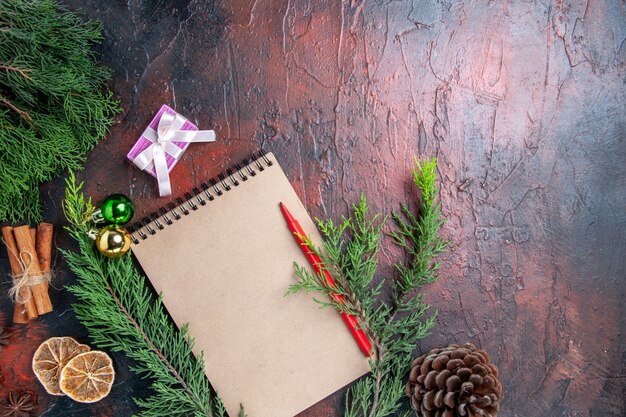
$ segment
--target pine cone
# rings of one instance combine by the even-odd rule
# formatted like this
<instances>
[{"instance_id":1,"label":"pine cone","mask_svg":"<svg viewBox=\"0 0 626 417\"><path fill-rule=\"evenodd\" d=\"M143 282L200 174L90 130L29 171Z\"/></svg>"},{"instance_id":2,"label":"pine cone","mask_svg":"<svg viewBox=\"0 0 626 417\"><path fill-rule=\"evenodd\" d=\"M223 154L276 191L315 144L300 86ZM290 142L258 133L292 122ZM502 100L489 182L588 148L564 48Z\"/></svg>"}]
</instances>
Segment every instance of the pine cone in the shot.
<instances>
[{"instance_id":1,"label":"pine cone","mask_svg":"<svg viewBox=\"0 0 626 417\"><path fill-rule=\"evenodd\" d=\"M414 360L406 388L406 394L410 398L412 407L416 410L419 417L496 417L500 407L500 401L502 397L502 386L498 379L499 372L497 367L490 363L489 356L484 350L476 348L473 344L468 343L463 346L452 344L448 347L433 349L429 353Z\"/></svg>"}]
</instances>

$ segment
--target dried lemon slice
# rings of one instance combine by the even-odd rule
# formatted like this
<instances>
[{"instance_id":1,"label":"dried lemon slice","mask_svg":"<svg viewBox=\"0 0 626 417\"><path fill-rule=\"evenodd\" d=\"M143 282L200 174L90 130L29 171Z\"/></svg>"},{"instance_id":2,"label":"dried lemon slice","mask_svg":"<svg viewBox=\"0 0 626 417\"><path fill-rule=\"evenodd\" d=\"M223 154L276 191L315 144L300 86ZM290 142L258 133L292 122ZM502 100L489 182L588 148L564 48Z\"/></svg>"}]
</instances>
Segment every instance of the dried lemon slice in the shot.
<instances>
[{"instance_id":1,"label":"dried lemon slice","mask_svg":"<svg viewBox=\"0 0 626 417\"><path fill-rule=\"evenodd\" d=\"M64 395L59 388L59 379L62 369L71 359L80 354L90 350L89 346L81 344L71 337L54 337L43 342L35 352L32 363L32 368L35 374L46 390L50 394L60 396Z\"/></svg>"},{"instance_id":2,"label":"dried lemon slice","mask_svg":"<svg viewBox=\"0 0 626 417\"><path fill-rule=\"evenodd\" d=\"M62 392L75 401L83 403L92 403L100 400L108 395L114 382L115 373L112 364L112 360L106 353L99 351L90 351L79 355L70 360L62 370L59 382L60 388Z\"/></svg>"}]
</instances>

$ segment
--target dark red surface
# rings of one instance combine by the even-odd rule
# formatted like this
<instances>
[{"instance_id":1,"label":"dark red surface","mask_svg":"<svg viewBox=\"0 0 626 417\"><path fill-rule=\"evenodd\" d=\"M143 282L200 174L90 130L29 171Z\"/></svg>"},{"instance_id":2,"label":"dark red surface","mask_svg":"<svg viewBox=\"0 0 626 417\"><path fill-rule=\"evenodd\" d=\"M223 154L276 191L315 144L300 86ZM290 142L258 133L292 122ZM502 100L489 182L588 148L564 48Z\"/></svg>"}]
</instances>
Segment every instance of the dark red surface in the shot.
<instances>
[{"instance_id":1,"label":"dark red surface","mask_svg":"<svg viewBox=\"0 0 626 417\"><path fill-rule=\"evenodd\" d=\"M70 0L71 8L103 21L106 38L100 49L102 62L114 70L111 87L125 110L107 138L89 156L86 169L78 175L96 201L113 192L126 192L136 201L139 214L148 214L170 200L159 199L155 179L130 165L124 156L162 103L167 103L205 129L217 129L217 143L191 145L171 175L174 198L259 148L274 152L312 216L340 218L364 191L374 209L388 213L415 195L409 176L413 157L438 156L445 234L452 242L448 253L442 259L441 280L427 288L428 300L440 310L435 332L421 342L421 351L446 343L470 341L487 350L500 369L506 395L500 416L621 416L625 414L626 356L624 305L626 282L626 163L624 92L626 13L623 1L485 1L341 2L334 1L112 2ZM59 257L52 294L55 312L15 331L11 346L0 353L2 395L14 388L34 390L45 416L130 416L137 411L130 397L144 394L145 383L133 376L123 355L116 356L117 381L110 396L96 405L81 405L46 395L28 370L33 349L48 336L70 334L89 342L70 309L71 297L62 287L74 280ZM62 178L42 188L47 220L62 226ZM341 415L342 391L301 414L305 417ZM381 273L389 273L399 251L385 240ZM12 308L2 291L0 323L9 326ZM57 245L72 247L66 235L58 234ZM1 259L1 273L8 273L6 258Z\"/></svg>"}]
</instances>

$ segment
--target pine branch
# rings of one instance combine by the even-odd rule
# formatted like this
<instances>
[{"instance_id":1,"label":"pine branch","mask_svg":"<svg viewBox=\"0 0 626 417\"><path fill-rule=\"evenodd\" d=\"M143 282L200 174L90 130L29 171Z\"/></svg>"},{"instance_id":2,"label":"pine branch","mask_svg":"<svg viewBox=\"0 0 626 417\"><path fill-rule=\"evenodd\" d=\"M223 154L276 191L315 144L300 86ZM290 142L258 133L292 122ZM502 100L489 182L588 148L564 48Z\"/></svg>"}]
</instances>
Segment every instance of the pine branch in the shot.
<instances>
[{"instance_id":1,"label":"pine branch","mask_svg":"<svg viewBox=\"0 0 626 417\"><path fill-rule=\"evenodd\" d=\"M416 159L416 168L413 173L415 183L422 194L421 216L417 217L411 213L407 205L402 205L402 214L393 213L392 217L398 229L390 234L396 244L408 252L410 259L408 266L398 262L395 265L400 274L400 279L394 283L393 294L395 303L394 310L402 309L407 297L424 285L434 282L437 278L438 263L432 261L447 248L447 243L441 236L439 232L443 223L440 205L435 202L435 197L438 192L438 188L436 184L436 157L422 164Z\"/></svg>"},{"instance_id":2,"label":"pine branch","mask_svg":"<svg viewBox=\"0 0 626 417\"><path fill-rule=\"evenodd\" d=\"M32 118L28 112L19 108L16 106L10 101L4 97L0 95L0 103L5 106L9 108L15 112L26 122L30 124L32 122Z\"/></svg>"},{"instance_id":3,"label":"pine branch","mask_svg":"<svg viewBox=\"0 0 626 417\"><path fill-rule=\"evenodd\" d=\"M150 379L153 396L134 400L142 409L140 416L148 417L167 416L225 417L225 411L221 402L211 390L204 373L203 356L196 358L193 353L193 341L188 335L187 325L178 331L167 316L160 297L154 297L148 289L146 280L133 265L130 256L114 259L105 258L96 251L92 241L87 235L90 217L94 209L90 200L81 193L82 183L77 186L73 173L68 180L63 208L70 225L67 229L72 237L78 242L79 252L62 251L71 269L78 276L78 284L67 287L79 300L73 307L77 317L87 329L95 346L117 352L123 352L137 362L132 370Z\"/></svg>"},{"instance_id":4,"label":"pine branch","mask_svg":"<svg viewBox=\"0 0 626 417\"><path fill-rule=\"evenodd\" d=\"M26 220L35 223L41 221L41 208L38 188L40 184L57 176L66 169L80 169L85 161L85 156L106 133L114 115L120 111L118 104L103 87L110 75L109 71L95 64L92 46L102 40L102 27L97 21L84 21L75 14L69 12L62 6L50 0L12 0L0 2L0 191L0 221L8 220L15 222Z\"/></svg>"},{"instance_id":5,"label":"pine branch","mask_svg":"<svg viewBox=\"0 0 626 417\"><path fill-rule=\"evenodd\" d=\"M32 71L30 71L30 70L12 66L8 65L0 64L0 69L8 71L14 71L18 73L28 80L32 80L32 78L27 74Z\"/></svg>"},{"instance_id":6,"label":"pine branch","mask_svg":"<svg viewBox=\"0 0 626 417\"><path fill-rule=\"evenodd\" d=\"M415 184L421 192L421 210L415 215L406 204L401 204L401 213L391 213L397 229L390 233L391 239L408 253L408 263L395 263L398 278L375 281L382 231L386 218L380 220L380 212L370 217L366 199L362 195L358 204L353 206L353 216L342 220L338 227L330 220L318 220L318 225L324 237L323 248L318 248L309 241L305 242L309 248L319 256L335 281L337 288L328 286L322 274L313 274L306 268L296 265L296 274L298 282L289 287L288 295L301 291L324 293L337 292L344 296L345 304L315 299L323 307L330 307L356 316L362 328L373 343L376 355L370 359L371 374L354 384L346 396L345 417L383 417L398 413L404 405L401 400L404 396L405 386L403 379L409 370L411 360L417 341L428 335L435 323L436 312L427 318L430 307L418 292L421 287L436 280L439 265L433 260L446 249L447 242L439 235L442 223L440 205L435 201L438 190L436 183L436 158L422 164L416 160L413 176ZM391 285L392 298L389 302L381 296L383 285Z\"/></svg>"}]
</instances>

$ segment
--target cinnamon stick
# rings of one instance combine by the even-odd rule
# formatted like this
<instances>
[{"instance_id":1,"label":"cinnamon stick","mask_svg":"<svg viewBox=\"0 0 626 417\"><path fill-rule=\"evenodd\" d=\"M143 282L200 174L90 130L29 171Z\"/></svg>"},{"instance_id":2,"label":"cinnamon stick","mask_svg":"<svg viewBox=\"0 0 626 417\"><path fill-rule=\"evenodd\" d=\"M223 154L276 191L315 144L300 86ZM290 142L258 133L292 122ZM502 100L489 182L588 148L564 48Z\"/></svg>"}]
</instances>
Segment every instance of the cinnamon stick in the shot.
<instances>
[{"instance_id":1,"label":"cinnamon stick","mask_svg":"<svg viewBox=\"0 0 626 417\"><path fill-rule=\"evenodd\" d=\"M13 321L14 323L25 324L30 320L38 317L37 309L29 287L23 287L20 291L19 297L28 301L25 303L16 303L14 308ZM2 235L8 251L8 257L12 275L15 277L19 277L23 272L23 271L17 256L19 252L13 232L13 228L10 226L6 226L2 228Z\"/></svg>"},{"instance_id":2,"label":"cinnamon stick","mask_svg":"<svg viewBox=\"0 0 626 417\"><path fill-rule=\"evenodd\" d=\"M53 225L49 223L40 223L37 228L36 239L36 251L43 274L51 272L51 268L53 236ZM48 282L44 283L46 292L48 292Z\"/></svg>"},{"instance_id":3,"label":"cinnamon stick","mask_svg":"<svg viewBox=\"0 0 626 417\"><path fill-rule=\"evenodd\" d=\"M28 226L21 226L13 229L14 234L18 249L23 262L28 265L29 274L33 276L38 276L43 274L41 266L39 262L35 245L30 235L30 230ZM48 293L47 286L43 283L31 285L31 292L39 315L50 313L53 309ZM30 256L22 256L21 253L30 254Z\"/></svg>"},{"instance_id":4,"label":"cinnamon stick","mask_svg":"<svg viewBox=\"0 0 626 417\"><path fill-rule=\"evenodd\" d=\"M29 229L31 240L32 238L33 244L34 242L36 246L36 244L37 228L33 227L30 227Z\"/></svg>"}]
</instances>

